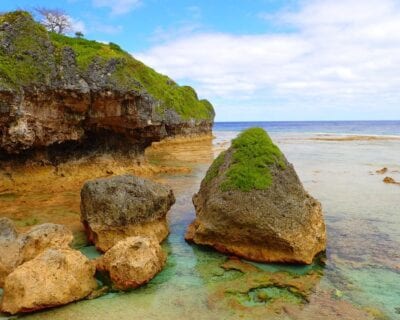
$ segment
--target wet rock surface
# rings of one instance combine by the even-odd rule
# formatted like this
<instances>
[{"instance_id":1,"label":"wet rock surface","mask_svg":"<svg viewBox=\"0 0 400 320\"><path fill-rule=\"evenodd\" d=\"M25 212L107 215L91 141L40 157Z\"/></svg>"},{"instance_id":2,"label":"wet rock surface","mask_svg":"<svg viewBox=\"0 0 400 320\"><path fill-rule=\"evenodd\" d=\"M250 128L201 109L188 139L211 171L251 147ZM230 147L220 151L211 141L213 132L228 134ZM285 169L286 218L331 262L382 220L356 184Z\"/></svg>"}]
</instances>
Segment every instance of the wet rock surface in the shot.
<instances>
[{"instance_id":1,"label":"wet rock surface","mask_svg":"<svg viewBox=\"0 0 400 320\"><path fill-rule=\"evenodd\" d=\"M0 287L3 286L5 278L17 267L25 262L34 258L47 249L52 248L68 248L73 239L72 232L66 227L61 225L49 223L44 224L33 227L32 229L25 233L18 234L11 220L4 218L0 218Z\"/></svg>"},{"instance_id":2,"label":"wet rock surface","mask_svg":"<svg viewBox=\"0 0 400 320\"><path fill-rule=\"evenodd\" d=\"M8 275L5 281L4 290L1 307L3 312L14 314L22 312L29 312L46 308L63 305L86 297L98 286L94 277L95 269L88 259L78 251L70 249L48 249L33 259L16 268L12 273Z\"/></svg>"},{"instance_id":3,"label":"wet rock surface","mask_svg":"<svg viewBox=\"0 0 400 320\"><path fill-rule=\"evenodd\" d=\"M169 232L166 217L168 211L175 201L175 198L172 191L169 187L141 178L130 175L123 175L109 178L104 178L93 180L86 182L81 191L81 219L85 227L89 240L93 242L99 250L106 251L112 247L119 241L131 236L145 236L154 237L159 242L165 239Z\"/></svg>"},{"instance_id":4,"label":"wet rock surface","mask_svg":"<svg viewBox=\"0 0 400 320\"><path fill-rule=\"evenodd\" d=\"M122 290L126 290L138 287L146 283L154 277L164 267L166 260L166 256L162 250L157 240L153 238L141 237L131 237L119 242L104 254L97 262L97 270L108 273L115 289Z\"/></svg>"},{"instance_id":5,"label":"wet rock surface","mask_svg":"<svg viewBox=\"0 0 400 320\"><path fill-rule=\"evenodd\" d=\"M189 227L186 234L186 239L199 244L209 245L222 252L234 254L252 260L266 262L285 262L310 264L317 253L325 250L326 245L326 234L324 221L320 203L309 195L304 189L292 165L281 154L281 159L268 165L272 183L264 189L254 188L247 192L233 189L224 191L224 184L229 175L229 169L235 165L235 148L230 147L227 152L215 160L201 184L199 192L193 196L193 201L196 211L196 219Z\"/></svg>"}]
</instances>

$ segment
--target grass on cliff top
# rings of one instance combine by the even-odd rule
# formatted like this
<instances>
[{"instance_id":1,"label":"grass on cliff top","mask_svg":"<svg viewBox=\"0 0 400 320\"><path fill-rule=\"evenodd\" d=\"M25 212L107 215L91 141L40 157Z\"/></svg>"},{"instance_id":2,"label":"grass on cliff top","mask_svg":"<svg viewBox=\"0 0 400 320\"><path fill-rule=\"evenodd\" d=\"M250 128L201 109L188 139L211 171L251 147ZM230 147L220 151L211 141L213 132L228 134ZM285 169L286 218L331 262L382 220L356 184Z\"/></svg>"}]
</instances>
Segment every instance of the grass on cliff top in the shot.
<instances>
[{"instance_id":1,"label":"grass on cliff top","mask_svg":"<svg viewBox=\"0 0 400 320\"><path fill-rule=\"evenodd\" d=\"M51 83L52 69L61 62L61 54L64 47L71 47L75 53L78 71L83 79L94 61L103 66L113 59L117 62L117 69L110 77L110 86L119 90L147 92L160 102L156 111L162 116L168 108L174 110L182 119L187 120L192 118L199 120L203 119L210 120L214 118L214 111L212 105L206 100L199 100L195 91L190 86L180 86L168 77L157 72L134 58L114 43L106 44L79 38L74 38L45 31L44 27L34 20L28 12L22 11L0 14L0 25L7 23L12 26L13 34L11 35L4 31L0 31L0 43L11 43L7 48L0 47L0 87L14 90L33 85L47 85ZM57 68L58 72L62 73L61 69Z\"/></svg>"},{"instance_id":2,"label":"grass on cliff top","mask_svg":"<svg viewBox=\"0 0 400 320\"><path fill-rule=\"evenodd\" d=\"M270 172L270 166L275 165L281 169L285 169L285 163L283 159L283 155L279 149L272 141L266 131L261 128L250 128L241 133L239 136L232 141L233 155L232 163L226 173L226 177L221 186L222 191L239 190L246 192L256 189L261 190L267 189L272 184L272 176Z\"/></svg>"},{"instance_id":3,"label":"grass on cliff top","mask_svg":"<svg viewBox=\"0 0 400 320\"><path fill-rule=\"evenodd\" d=\"M49 61L45 58L48 53L48 49L45 44L48 39L47 32L44 27L39 24L34 22L30 14L24 11L15 11L0 15L0 25L7 23L15 27L13 36L7 39L4 31L0 33L0 42L3 46L0 46L0 87L8 89L14 89L29 83L42 83L49 79L50 69ZM12 52L7 52L8 49Z\"/></svg>"},{"instance_id":4,"label":"grass on cliff top","mask_svg":"<svg viewBox=\"0 0 400 320\"><path fill-rule=\"evenodd\" d=\"M119 62L116 70L112 76L113 81L119 88L127 90L143 90L150 94L155 98L161 102L157 110L160 114L164 113L166 109L173 109L184 119L212 119L214 116L214 111L212 105L206 100L199 100L194 89L188 86L180 86L168 77L157 72L134 58L114 43L106 44L101 43L84 39L73 38L53 33L51 33L51 39L56 48L61 49L66 46L70 47L75 51L78 68L84 73L95 59L105 63L111 59L115 59Z\"/></svg>"}]
</instances>

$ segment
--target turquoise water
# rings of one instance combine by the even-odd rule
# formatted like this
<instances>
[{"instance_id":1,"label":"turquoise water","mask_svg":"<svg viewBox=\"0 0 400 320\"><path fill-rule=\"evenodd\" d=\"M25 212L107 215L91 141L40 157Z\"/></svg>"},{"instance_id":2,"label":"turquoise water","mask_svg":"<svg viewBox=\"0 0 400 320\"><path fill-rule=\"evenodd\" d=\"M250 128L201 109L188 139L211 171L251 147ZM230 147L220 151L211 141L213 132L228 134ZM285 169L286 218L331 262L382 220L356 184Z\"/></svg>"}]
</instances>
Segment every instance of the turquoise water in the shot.
<instances>
[{"instance_id":1,"label":"turquoise water","mask_svg":"<svg viewBox=\"0 0 400 320\"><path fill-rule=\"evenodd\" d=\"M400 140L395 139L371 141L312 141L316 134L300 132L272 132L271 136L294 165L306 189L322 203L328 231L328 246L326 255L321 255L312 266L291 266L275 264L246 263L242 264L208 248L187 244L183 239L185 229L195 216L191 199L211 161L238 132L238 128L216 131L213 146L194 147L195 160L191 161L181 155L178 147L171 162L189 165L193 169L191 173L171 176L158 176L157 180L170 184L174 190L177 200L169 215L171 234L162 246L168 253L167 267L146 286L126 293L113 293L94 300L77 302L63 307L40 312L24 317L30 319L268 319L400 319L400 186L383 184L382 180L384 176L376 174L376 170L387 166L389 175L400 182ZM91 246L82 250L90 257L97 256ZM185 147L185 153L190 152L190 147Z\"/></svg>"}]
</instances>

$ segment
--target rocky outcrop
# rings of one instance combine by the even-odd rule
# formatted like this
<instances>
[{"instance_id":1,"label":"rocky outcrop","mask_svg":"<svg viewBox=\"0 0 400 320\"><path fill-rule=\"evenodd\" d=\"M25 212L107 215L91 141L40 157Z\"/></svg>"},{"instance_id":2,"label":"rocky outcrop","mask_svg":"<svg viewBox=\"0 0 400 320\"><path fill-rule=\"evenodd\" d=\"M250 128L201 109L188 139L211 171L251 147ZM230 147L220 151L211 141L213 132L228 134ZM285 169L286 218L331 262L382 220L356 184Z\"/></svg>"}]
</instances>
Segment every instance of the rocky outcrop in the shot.
<instances>
[{"instance_id":1,"label":"rocky outcrop","mask_svg":"<svg viewBox=\"0 0 400 320\"><path fill-rule=\"evenodd\" d=\"M210 133L215 112L207 100L199 100L194 90L189 87L181 87L167 77L157 73L134 58L114 44L107 45L83 39L76 39L48 34L44 28L34 21L27 12L18 11L0 15L0 159L44 159L56 162L65 161L68 156L77 157L98 152L115 151L131 154L139 154L154 141L158 141L168 136ZM78 54L81 49L85 54Z\"/></svg>"},{"instance_id":2,"label":"rocky outcrop","mask_svg":"<svg viewBox=\"0 0 400 320\"><path fill-rule=\"evenodd\" d=\"M189 227L186 234L186 239L199 244L210 245L222 252L234 254L254 261L270 262L311 263L315 255L324 250L326 246L325 226L320 203L309 195L304 189L293 167L287 160L262 129L248 129L232 142L232 147L216 159L201 184L200 191L192 198L196 211L196 219Z\"/></svg>"},{"instance_id":3,"label":"rocky outcrop","mask_svg":"<svg viewBox=\"0 0 400 320\"><path fill-rule=\"evenodd\" d=\"M154 237L159 242L165 239L169 232L166 217L167 212L175 201L173 193L171 189L163 185L141 178L129 175L124 175L108 178L102 178L86 182L81 191L81 219L86 229L89 240L94 243L99 250L106 251L115 245L119 241L132 236L143 236Z\"/></svg>"},{"instance_id":4,"label":"rocky outcrop","mask_svg":"<svg viewBox=\"0 0 400 320\"><path fill-rule=\"evenodd\" d=\"M400 185L400 182L398 182L391 177L388 177L388 176L384 178L383 181L383 182L387 184L391 184Z\"/></svg>"},{"instance_id":5,"label":"rocky outcrop","mask_svg":"<svg viewBox=\"0 0 400 320\"><path fill-rule=\"evenodd\" d=\"M33 259L20 266L7 276L5 282L1 308L3 312L14 314L22 312L29 312L42 309L66 304L86 297L97 287L97 283L94 277L95 269L89 260L82 254L78 251L69 249L48 249Z\"/></svg>"},{"instance_id":6,"label":"rocky outcrop","mask_svg":"<svg viewBox=\"0 0 400 320\"><path fill-rule=\"evenodd\" d=\"M23 263L32 259L47 249L52 248L68 248L73 239L72 232L64 226L55 224L48 223L36 226L26 233L18 234L11 220L4 218L0 218L0 287L3 287L5 277L17 267Z\"/></svg>"},{"instance_id":7,"label":"rocky outcrop","mask_svg":"<svg viewBox=\"0 0 400 320\"><path fill-rule=\"evenodd\" d=\"M154 277L163 267L166 261L166 257L159 244L154 238L140 237L131 237L119 242L104 254L97 262L97 270L108 273L115 289L122 290L126 290L138 287L146 283Z\"/></svg>"}]
</instances>

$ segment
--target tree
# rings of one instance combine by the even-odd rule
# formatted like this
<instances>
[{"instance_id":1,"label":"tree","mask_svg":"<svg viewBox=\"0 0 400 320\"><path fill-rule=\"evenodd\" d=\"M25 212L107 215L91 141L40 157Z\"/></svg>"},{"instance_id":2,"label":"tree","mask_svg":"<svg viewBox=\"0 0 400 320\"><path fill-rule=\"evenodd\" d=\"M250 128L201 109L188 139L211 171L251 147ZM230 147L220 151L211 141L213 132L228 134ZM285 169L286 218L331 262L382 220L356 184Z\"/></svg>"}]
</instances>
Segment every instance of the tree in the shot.
<instances>
[{"instance_id":1,"label":"tree","mask_svg":"<svg viewBox=\"0 0 400 320\"><path fill-rule=\"evenodd\" d=\"M84 36L84 34L82 32L78 31L76 33L75 31L75 36L80 39L81 38L85 37Z\"/></svg>"},{"instance_id":2,"label":"tree","mask_svg":"<svg viewBox=\"0 0 400 320\"><path fill-rule=\"evenodd\" d=\"M68 15L62 10L58 9L36 8L35 11L40 14L42 18L40 22L48 31L55 32L59 34L63 34L67 32L71 29L71 21Z\"/></svg>"}]
</instances>

